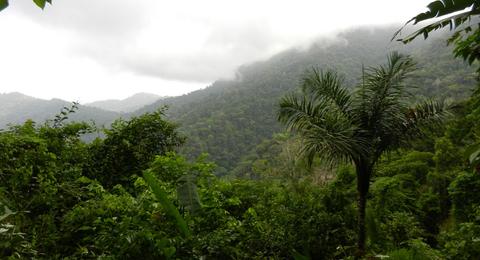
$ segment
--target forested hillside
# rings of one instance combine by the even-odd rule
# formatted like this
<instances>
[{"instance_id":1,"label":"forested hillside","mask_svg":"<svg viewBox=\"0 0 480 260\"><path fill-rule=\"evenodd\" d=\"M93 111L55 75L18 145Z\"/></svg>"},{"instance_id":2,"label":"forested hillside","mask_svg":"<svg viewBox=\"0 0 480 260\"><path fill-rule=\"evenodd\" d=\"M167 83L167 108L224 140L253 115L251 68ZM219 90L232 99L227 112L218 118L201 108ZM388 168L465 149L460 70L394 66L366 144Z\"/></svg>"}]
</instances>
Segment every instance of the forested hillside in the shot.
<instances>
[{"instance_id":1,"label":"forested hillside","mask_svg":"<svg viewBox=\"0 0 480 260\"><path fill-rule=\"evenodd\" d=\"M141 108L147 105L149 105L160 99L164 98L166 97L161 97L157 95L148 93L137 93L127 98L120 100L113 99L109 100L102 100L84 104L87 106L99 108L106 110L117 112L121 113L132 112Z\"/></svg>"},{"instance_id":2,"label":"forested hillside","mask_svg":"<svg viewBox=\"0 0 480 260\"><path fill-rule=\"evenodd\" d=\"M325 150L314 155L312 168L296 152L308 143L300 142L296 133L275 135L273 139L262 142L242 163L244 171L234 171L231 177L238 173L237 178L228 179L215 176L216 165L203 156L190 161L174 151L184 145L185 137L179 133L175 124L165 120L163 112L147 113L129 120L116 120L110 129L104 129L104 138L86 144L79 136L94 131L90 124L65 121L70 113L59 114L47 124L35 124L29 121L0 132L0 257L7 259L262 259L422 259L476 259L480 252L480 191L480 97L478 93L452 107L441 102L411 107L405 100L410 89L397 74L405 70L400 69L395 73L371 74L357 92L341 91L328 79L317 90L336 102L315 102L310 113L315 129L302 118L286 122L299 122L297 133L302 134L328 126L327 135L312 135ZM352 161L365 154L364 145L378 147L388 145L390 149L376 155L375 167L370 168L368 197L364 197L363 214L359 214L357 189L360 176ZM329 164L326 157L335 155L331 148L353 153L351 161L335 157L337 164ZM355 125L358 117L329 117L335 113L358 113L374 124ZM338 110L345 104L356 105L355 109ZM362 154L348 148L353 145L360 145ZM348 95L360 102L351 102L340 97ZM356 243L364 231L362 248ZM403 126L415 131L413 136L403 130ZM281 109L285 110L285 101L283 96ZM382 121L371 115L379 114ZM370 138L369 142L362 142L363 138ZM404 75L410 76L411 67ZM292 113L294 118L302 114Z\"/></svg>"},{"instance_id":3,"label":"forested hillside","mask_svg":"<svg viewBox=\"0 0 480 260\"><path fill-rule=\"evenodd\" d=\"M47 119L51 119L60 112L63 107L70 107L72 103L58 99L47 100L39 99L24 95L20 93L8 93L6 94L0 94L0 128L6 128L8 124L20 124L29 119L42 123ZM83 121L90 122L92 121L99 126L108 126L117 118L121 116L121 114L116 112L108 111L97 108L80 105L78 111L70 116L69 120L74 121Z\"/></svg>"},{"instance_id":4,"label":"forested hillside","mask_svg":"<svg viewBox=\"0 0 480 260\"><path fill-rule=\"evenodd\" d=\"M165 104L169 106L167 117L181 125L180 131L188 136L187 145L183 148L183 152L193 158L206 151L220 167L218 171L222 174L236 166L241 158L263 140L271 138L273 133L283 131L276 119L278 101L281 96L297 88L300 77L313 66L325 70L334 69L344 76L347 86L353 88L362 75L362 67L380 63L389 51L396 50L405 53L410 53L418 63L418 69L408 83L418 87L415 91L416 96L462 99L470 95L470 90L475 84L473 71L461 59L453 59L452 49L446 46L446 41L434 39L445 38L442 34L434 36L427 41L421 41L408 45L403 45L389 40L397 27L385 27L383 28L364 28L354 29L340 34L334 39L321 39L305 49L292 49L281 53L267 60L244 66L238 69L236 79L227 81L217 81L205 89L196 91L184 96L165 99L136 112L137 115L147 111L152 111Z\"/></svg>"},{"instance_id":5,"label":"forested hillside","mask_svg":"<svg viewBox=\"0 0 480 260\"><path fill-rule=\"evenodd\" d=\"M438 40L446 37L440 33L427 41L421 41L408 45L403 45L389 40L396 26L371 29L355 29L339 34L336 38L320 39L307 48L292 49L281 53L267 60L245 65L238 69L236 79L216 81L209 87L179 97L165 98L127 115L82 105L70 119L78 121L95 121L98 126L107 126L120 116L127 118L132 115L140 115L145 112L156 110L164 105L170 106L167 112L168 118L180 124L180 131L187 136L187 145L182 148L182 152L192 158L204 152L209 153L212 159L219 165L218 174L223 174L236 167L243 157L263 141L271 138L273 134L283 131L276 119L276 108L280 97L286 93L295 90L298 85L300 77L308 70L315 67L325 70L334 69L344 76L347 86L354 87L362 75L362 67L380 63L388 52L394 50L411 54L418 63L418 69L413 77L409 79L409 83L417 87L415 91L416 97L434 97L454 99L461 99L469 96L471 87L475 84L473 70L459 59L452 59L452 48L446 46L446 41ZM0 126L4 127L9 123L21 123L28 119L40 122L52 117L64 106L70 106L67 102L57 99L46 101L13 93L1 95ZM125 100L123 103L109 101L105 104L92 104L112 110L128 110L132 107L143 105L153 99L150 95L146 102L144 97Z\"/></svg>"}]
</instances>

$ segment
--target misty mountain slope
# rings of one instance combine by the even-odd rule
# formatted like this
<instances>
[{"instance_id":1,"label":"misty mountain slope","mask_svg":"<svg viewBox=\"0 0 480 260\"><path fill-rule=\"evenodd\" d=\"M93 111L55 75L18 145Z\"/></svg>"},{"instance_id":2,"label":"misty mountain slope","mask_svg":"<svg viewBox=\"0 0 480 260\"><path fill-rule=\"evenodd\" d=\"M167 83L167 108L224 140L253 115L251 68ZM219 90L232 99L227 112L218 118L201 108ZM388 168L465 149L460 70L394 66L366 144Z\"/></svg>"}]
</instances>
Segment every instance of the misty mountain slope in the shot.
<instances>
[{"instance_id":1,"label":"misty mountain slope","mask_svg":"<svg viewBox=\"0 0 480 260\"><path fill-rule=\"evenodd\" d=\"M278 101L284 94L296 90L302 74L313 66L323 69L334 69L344 76L346 85L353 87L362 74L362 65L367 66L386 63L386 54L393 50L412 54L417 61L420 68L409 83L418 86L415 96L438 96L454 98L461 98L469 95L468 89L474 85L474 71L460 60L454 58L444 40L435 40L434 36L427 41L420 40L405 46L390 40L396 27L391 28L357 29L340 34L335 41L320 40L305 50L292 49L279 54L268 60L255 63L239 68L236 79L229 81L218 81L205 89L196 91L184 96L163 99L134 113L138 114L154 110L164 105L169 105L168 117L182 125L181 130L188 138L183 152L193 157L202 152L208 152L213 160L226 171L233 168L239 159L263 140L271 137L273 133L284 130L276 119Z\"/></svg>"},{"instance_id":2,"label":"misty mountain slope","mask_svg":"<svg viewBox=\"0 0 480 260\"><path fill-rule=\"evenodd\" d=\"M87 106L94 107L106 110L117 112L132 112L141 108L147 105L151 104L160 99L165 98L154 94L148 93L137 93L125 99L121 100L116 100L114 99L97 101L84 104Z\"/></svg>"},{"instance_id":3,"label":"misty mountain slope","mask_svg":"<svg viewBox=\"0 0 480 260\"><path fill-rule=\"evenodd\" d=\"M8 93L6 94L0 94L0 129L5 129L8 124L20 124L25 122L26 120L31 119L38 123L42 123L48 119L53 119L61 110L65 106L70 107L72 103L58 99L46 100L34 98L20 93ZM69 120L78 121L93 121L98 125L108 125L115 119L122 115L119 113L81 105L76 113L69 116Z\"/></svg>"}]
</instances>

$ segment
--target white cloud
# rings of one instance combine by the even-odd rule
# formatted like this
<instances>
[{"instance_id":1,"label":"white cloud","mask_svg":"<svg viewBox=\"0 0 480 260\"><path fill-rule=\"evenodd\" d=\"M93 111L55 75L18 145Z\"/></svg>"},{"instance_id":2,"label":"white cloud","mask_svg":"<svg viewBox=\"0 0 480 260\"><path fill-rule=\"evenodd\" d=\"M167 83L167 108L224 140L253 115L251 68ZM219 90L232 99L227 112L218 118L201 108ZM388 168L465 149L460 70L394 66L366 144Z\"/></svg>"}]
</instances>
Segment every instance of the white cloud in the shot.
<instances>
[{"instance_id":1,"label":"white cloud","mask_svg":"<svg viewBox=\"0 0 480 260\"><path fill-rule=\"evenodd\" d=\"M321 35L329 34L353 26L403 22L424 9L430 1L408 0L332 1L310 0L282 1L267 0L261 1L246 0L238 1L213 0L191 1L184 0L172 1L144 0L133 1L117 0L56 0L42 12L29 0L13 0L10 7L0 13L0 28L2 35L0 47L5 53L0 61L3 82L0 93L14 90L45 98L59 97L71 100L89 101L102 98L123 98L136 92L145 91L165 95L176 95L185 93L204 86L218 78L230 77L239 65L261 59L292 46L304 44Z\"/></svg>"}]
</instances>

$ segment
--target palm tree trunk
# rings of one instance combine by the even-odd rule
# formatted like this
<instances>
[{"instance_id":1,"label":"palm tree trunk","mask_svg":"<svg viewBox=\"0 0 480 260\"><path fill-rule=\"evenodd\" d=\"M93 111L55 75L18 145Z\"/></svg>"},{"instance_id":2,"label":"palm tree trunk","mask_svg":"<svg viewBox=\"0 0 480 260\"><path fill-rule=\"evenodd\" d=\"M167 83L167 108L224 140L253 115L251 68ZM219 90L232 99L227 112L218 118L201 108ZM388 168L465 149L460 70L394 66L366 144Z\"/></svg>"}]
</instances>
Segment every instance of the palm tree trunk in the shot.
<instances>
[{"instance_id":1,"label":"palm tree trunk","mask_svg":"<svg viewBox=\"0 0 480 260\"><path fill-rule=\"evenodd\" d=\"M365 221L366 209L367 196L369 188L369 181L371 172L370 168L367 163L361 163L356 166L357 174L357 182L358 202L357 200L358 206L358 236L357 247L356 258L360 258L365 255L366 243L367 238Z\"/></svg>"}]
</instances>

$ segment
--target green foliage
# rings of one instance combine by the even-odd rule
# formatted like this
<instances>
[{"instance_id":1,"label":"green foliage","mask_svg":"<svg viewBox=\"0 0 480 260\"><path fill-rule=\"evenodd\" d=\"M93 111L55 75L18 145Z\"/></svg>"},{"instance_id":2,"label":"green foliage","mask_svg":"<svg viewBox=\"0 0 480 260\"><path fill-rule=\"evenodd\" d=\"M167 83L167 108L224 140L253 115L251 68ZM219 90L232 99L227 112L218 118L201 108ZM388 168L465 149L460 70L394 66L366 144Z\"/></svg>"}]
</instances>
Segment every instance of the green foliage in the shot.
<instances>
[{"instance_id":1,"label":"green foliage","mask_svg":"<svg viewBox=\"0 0 480 260\"><path fill-rule=\"evenodd\" d=\"M291 179L299 179L306 176L315 175L316 171L315 167L311 169L307 169L305 160L298 155L301 147L301 140L286 133L284 134L276 134L269 140L265 140L255 147L256 148L246 155L234 170L232 171L231 176L254 179L263 178L284 178L287 176Z\"/></svg>"},{"instance_id":2,"label":"green foliage","mask_svg":"<svg viewBox=\"0 0 480 260\"><path fill-rule=\"evenodd\" d=\"M425 242L417 239L409 240L406 248L402 248L388 253L389 259L402 260L420 260L427 259L438 260L443 259L442 255L437 251L428 246Z\"/></svg>"},{"instance_id":3,"label":"green foliage","mask_svg":"<svg viewBox=\"0 0 480 260\"><path fill-rule=\"evenodd\" d=\"M410 212L414 211L415 196L414 191L418 184L416 182L413 175L406 174L402 174L391 177L384 177L376 178L371 187L371 193L373 197L372 202L375 206L373 209L378 215L387 217L390 214L397 211L405 211Z\"/></svg>"},{"instance_id":4,"label":"green foliage","mask_svg":"<svg viewBox=\"0 0 480 260\"><path fill-rule=\"evenodd\" d=\"M350 161L359 162L363 156L367 158L372 166L383 152L394 148L420 133L420 126L437 124L445 114L445 105L440 102L427 101L416 106L409 108L404 99L410 94L403 82L407 75L413 71L415 65L411 59L394 53L389 58L388 65L377 68L369 68L365 73L364 78L355 95L350 95L342 86L342 81L335 73L329 72L324 74L315 70L303 80L302 97L292 94L283 98L280 103L279 120L286 124L288 128L297 132L303 137L303 152L311 163L316 155L327 161Z\"/></svg>"},{"instance_id":5,"label":"green foliage","mask_svg":"<svg viewBox=\"0 0 480 260\"><path fill-rule=\"evenodd\" d=\"M418 180L425 180L428 173L434 165L433 154L429 152L411 151L404 151L394 154L390 154L382 159L383 161L388 162L383 164L378 167L377 172L377 176L387 176L392 177L399 174L403 174L407 173L413 175Z\"/></svg>"},{"instance_id":6,"label":"green foliage","mask_svg":"<svg viewBox=\"0 0 480 260\"><path fill-rule=\"evenodd\" d=\"M156 197L160 202L164 209L167 213L169 215L174 219L177 226L179 230L180 230L184 237L189 237L190 233L189 229L184 219L180 215L180 214L176 208L173 204L168 198L167 194L162 188L158 181L155 178L151 172L146 171L142 174L145 180L152 190Z\"/></svg>"},{"instance_id":7,"label":"green foliage","mask_svg":"<svg viewBox=\"0 0 480 260\"><path fill-rule=\"evenodd\" d=\"M454 146L452 142L448 138L444 137L436 140L435 145L435 154L433 158L436 164L436 168L438 172L443 172L450 168L456 164L459 164L462 160L461 153L458 148Z\"/></svg>"},{"instance_id":8,"label":"green foliage","mask_svg":"<svg viewBox=\"0 0 480 260\"><path fill-rule=\"evenodd\" d=\"M442 233L440 238L442 246L442 250L447 257L447 259L474 259L480 255L480 227L478 219L476 223L468 222L459 224L457 228L453 231L447 232ZM477 217L480 211L477 209Z\"/></svg>"},{"instance_id":9,"label":"green foliage","mask_svg":"<svg viewBox=\"0 0 480 260\"><path fill-rule=\"evenodd\" d=\"M3 205L0 200L0 206L3 207L0 211L0 256L8 256L11 258L19 258L27 256L31 257L35 257L37 253L30 242L25 239L25 233L18 232L18 228L9 221L16 213L11 211L7 206Z\"/></svg>"},{"instance_id":10,"label":"green foliage","mask_svg":"<svg viewBox=\"0 0 480 260\"><path fill-rule=\"evenodd\" d=\"M415 217L410 214L403 212L397 212L390 215L387 221L382 225L381 229L385 232L386 236L386 240L392 243L393 248L398 248L402 246L406 242L411 239L414 239L420 237L422 233L419 223L416 221Z\"/></svg>"},{"instance_id":11,"label":"green foliage","mask_svg":"<svg viewBox=\"0 0 480 260\"><path fill-rule=\"evenodd\" d=\"M184 175L177 180L178 184L177 189L177 195L179 202L181 206L195 216L201 209L201 204L197 189L196 181L196 177L192 175Z\"/></svg>"},{"instance_id":12,"label":"green foliage","mask_svg":"<svg viewBox=\"0 0 480 260\"><path fill-rule=\"evenodd\" d=\"M122 184L128 188L132 180L147 168L156 155L164 155L168 152L176 148L184 142L184 138L179 135L176 130L177 125L163 120L164 110L159 110L152 113L147 113L138 117L134 117L127 121L122 119L118 119L112 124L111 129L104 130L106 137L102 140L96 140L90 148L91 164L86 170L87 174L90 178L96 178L105 187L110 188L117 184Z\"/></svg>"},{"instance_id":13,"label":"green foliage","mask_svg":"<svg viewBox=\"0 0 480 260\"><path fill-rule=\"evenodd\" d=\"M478 15L478 1L474 0L464 0L460 1L448 0L437 0L432 2L427 6L429 10L427 12L421 13L409 20L406 24L413 23L414 25L425 21L430 21L440 17L441 19L427 25L416 31L405 38L398 40L408 43L420 35L422 35L426 38L433 31L449 26L450 29L457 28L461 25L470 20L470 16ZM472 29L468 27L461 30L467 32ZM398 35L403 28L394 34L394 38Z\"/></svg>"},{"instance_id":14,"label":"green foliage","mask_svg":"<svg viewBox=\"0 0 480 260\"><path fill-rule=\"evenodd\" d=\"M6 8L6 6L7 8L9 4L8 0L0 0L0 11Z\"/></svg>"},{"instance_id":15,"label":"green foliage","mask_svg":"<svg viewBox=\"0 0 480 260\"><path fill-rule=\"evenodd\" d=\"M52 0L33 0L33 1L39 8L44 9L44 8L46 4L47 3L52 4Z\"/></svg>"},{"instance_id":16,"label":"green foliage","mask_svg":"<svg viewBox=\"0 0 480 260\"><path fill-rule=\"evenodd\" d=\"M469 147L467 149L465 153L467 157L470 164L476 171L480 172L480 144L476 144Z\"/></svg>"},{"instance_id":17,"label":"green foliage","mask_svg":"<svg viewBox=\"0 0 480 260\"><path fill-rule=\"evenodd\" d=\"M200 222L198 226L203 237L200 241L207 243L208 255L218 258L260 258L265 257L282 258L291 257L295 251L308 255L316 259L331 259L337 252L337 247L353 243L353 234L351 229L354 225L353 208L349 199L343 193L333 189L323 192L308 183L299 184L295 186L283 185L278 182L262 181L238 180L231 182L216 181L210 182L209 186L200 188L200 193L204 207L204 214L200 216ZM332 204L333 208L322 202L327 195L331 199L335 198Z\"/></svg>"},{"instance_id":18,"label":"green foliage","mask_svg":"<svg viewBox=\"0 0 480 260\"><path fill-rule=\"evenodd\" d=\"M430 23L419 29L402 39L397 39L404 43L408 43L412 41L421 34L426 39L433 31L447 27L455 32L448 40L448 44L455 43L454 53L456 57L461 57L471 65L475 61L480 60L480 28L475 28L471 21L477 19L480 12L480 2L476 0L435 0L427 6L429 10L414 17L408 21L405 26L400 29L395 33L392 39L397 37L406 25L413 22L413 25L423 22L428 22Z\"/></svg>"},{"instance_id":19,"label":"green foliage","mask_svg":"<svg viewBox=\"0 0 480 260\"><path fill-rule=\"evenodd\" d=\"M292 52L280 55L267 62L242 68L240 81L215 83L212 89L193 94L202 101L189 101L190 96L175 99L181 101L170 115L187 124L183 129L193 140L183 150L193 158L196 152L207 150L221 163L220 170L203 155L192 161L174 152L184 141L175 124L165 121L164 110L116 122L105 133L104 138L86 144L82 138L96 129L90 124L71 122L76 107L65 107L58 116L44 124L36 124L31 120L0 132L0 259L333 259L352 259L356 252L355 243L359 235L357 210L363 205L354 199L359 189L358 181L363 179L364 202L368 201L365 223L369 235L367 257L389 257L393 259L473 259L479 255L480 193L479 174L471 170L464 153L476 160L475 149L466 149L480 141L480 98L475 95L468 100L455 104L455 117L433 129L424 129L427 124L438 121L444 105L428 101L416 106L411 105L429 93L443 91L445 96L462 95L462 87L469 84L472 75L462 67L445 61L445 50L433 57L424 54L424 67L416 75L423 78L405 79L413 64L409 58L393 55L387 65L366 69L362 83L351 78L360 63L354 56L360 53L374 64L380 59L378 44L365 45L365 32L346 35L350 44L358 49L312 47L306 53ZM289 121L301 133L306 127L311 143L319 138L336 137L322 143L330 146L325 155L348 151L350 155L338 155L335 159L355 162L328 167L316 157L310 160L312 167L297 154L306 143L287 134L271 134L279 129L274 117L275 100L291 88L305 66L315 64L318 57L336 62L339 69L348 72L345 83L360 86L355 93L341 87L339 75L318 70L306 75L302 86L303 98L296 93L285 99L294 105L284 107L296 117ZM425 89L403 91L410 85L426 85ZM232 169L240 157L243 161L231 173L227 169ZM424 138L409 142L421 132ZM398 150L405 142L413 145ZM444 71L454 71L454 75L445 75ZM220 172L229 178L215 176Z\"/></svg>"},{"instance_id":20,"label":"green foliage","mask_svg":"<svg viewBox=\"0 0 480 260\"><path fill-rule=\"evenodd\" d=\"M340 162L351 162L356 166L358 199L358 249L360 257L365 254L366 233L365 228L365 214L366 202L373 170L383 153L396 149L422 134L422 128L436 126L442 122L447 114L444 102L425 101L414 106L410 106L407 101L410 93L404 82L405 78L415 69L415 64L411 58L403 56L397 53L392 53L389 57L386 65L368 68L364 72L362 82L353 94L349 93L342 85L342 79L333 72L320 72L315 69L303 79L301 96L295 94L287 95L280 102L279 120L285 124L289 129L298 133L302 139L301 151L311 166L314 157L318 157L324 162L330 165ZM377 185L388 187L399 182L393 179ZM392 197L398 198L399 193ZM403 196L409 197L409 193Z\"/></svg>"},{"instance_id":21,"label":"green foliage","mask_svg":"<svg viewBox=\"0 0 480 260\"><path fill-rule=\"evenodd\" d=\"M13 127L7 131L0 133L0 150L1 164L0 177L2 184L0 191L1 202L5 204L16 213L10 224L15 227L11 230L18 239L21 235L23 240L22 244L31 245L36 252L48 252L58 243L59 235L57 229L60 217L64 211L77 203L82 197L82 184L75 182L75 179L81 176L82 167L86 162L86 146L78 139L81 134L89 131L89 126L81 123L73 123L67 124L60 128L52 128L48 124L37 128L33 122L27 121L24 125Z\"/></svg>"},{"instance_id":22,"label":"green foliage","mask_svg":"<svg viewBox=\"0 0 480 260\"><path fill-rule=\"evenodd\" d=\"M94 128L86 123L63 123L54 127L51 121L39 126L30 121L0 133L0 198L4 212L0 213L0 258L34 258L183 259L209 258L214 259L286 259L302 257L312 259L349 259L355 251L357 217L355 213L356 169L349 164L325 171L317 160L309 171L297 158L296 151L301 143L287 135L281 134L259 146L255 152L245 157L246 169L260 178L222 179L214 176L215 166L203 156L192 162L166 148L153 151L145 144L164 131L165 136L178 137L172 124L165 123L160 115L148 115L140 120L123 121L120 127L110 130L105 139L86 144L80 138ZM373 176L367 217L370 255L386 255L408 259L470 258L477 253L478 198L474 195L477 175L471 171L459 172L463 164L456 161L458 151L462 151L456 134L452 132L453 123L442 137L433 137L432 151L400 150L384 155L378 162ZM92 165L101 165L98 148L103 146L108 151L122 151L144 162L139 171L144 173L144 177L114 175L111 182L104 186L104 172L92 171ZM465 127L465 132L476 131L473 123ZM136 131L149 126L149 134ZM317 176L331 176L318 182ZM449 213L455 216L454 222L448 219Z\"/></svg>"},{"instance_id":23,"label":"green foliage","mask_svg":"<svg viewBox=\"0 0 480 260\"><path fill-rule=\"evenodd\" d=\"M62 256L69 256L75 258L132 258L161 259L168 258L175 253L175 248L169 240L166 231L175 230L174 226L165 226L159 228L162 224L160 210L153 202L153 198L146 193L137 198L130 195L122 188L118 186L110 193L106 191L95 181L84 179L87 184L89 198L77 204L65 214L61 226L63 247L56 251Z\"/></svg>"},{"instance_id":24,"label":"green foliage","mask_svg":"<svg viewBox=\"0 0 480 260\"><path fill-rule=\"evenodd\" d=\"M480 175L475 172L460 172L457 177L453 180L448 189L452 200L453 208L453 213L457 221L461 222L466 221L473 219L478 212L474 211L480 206Z\"/></svg>"}]
</instances>

